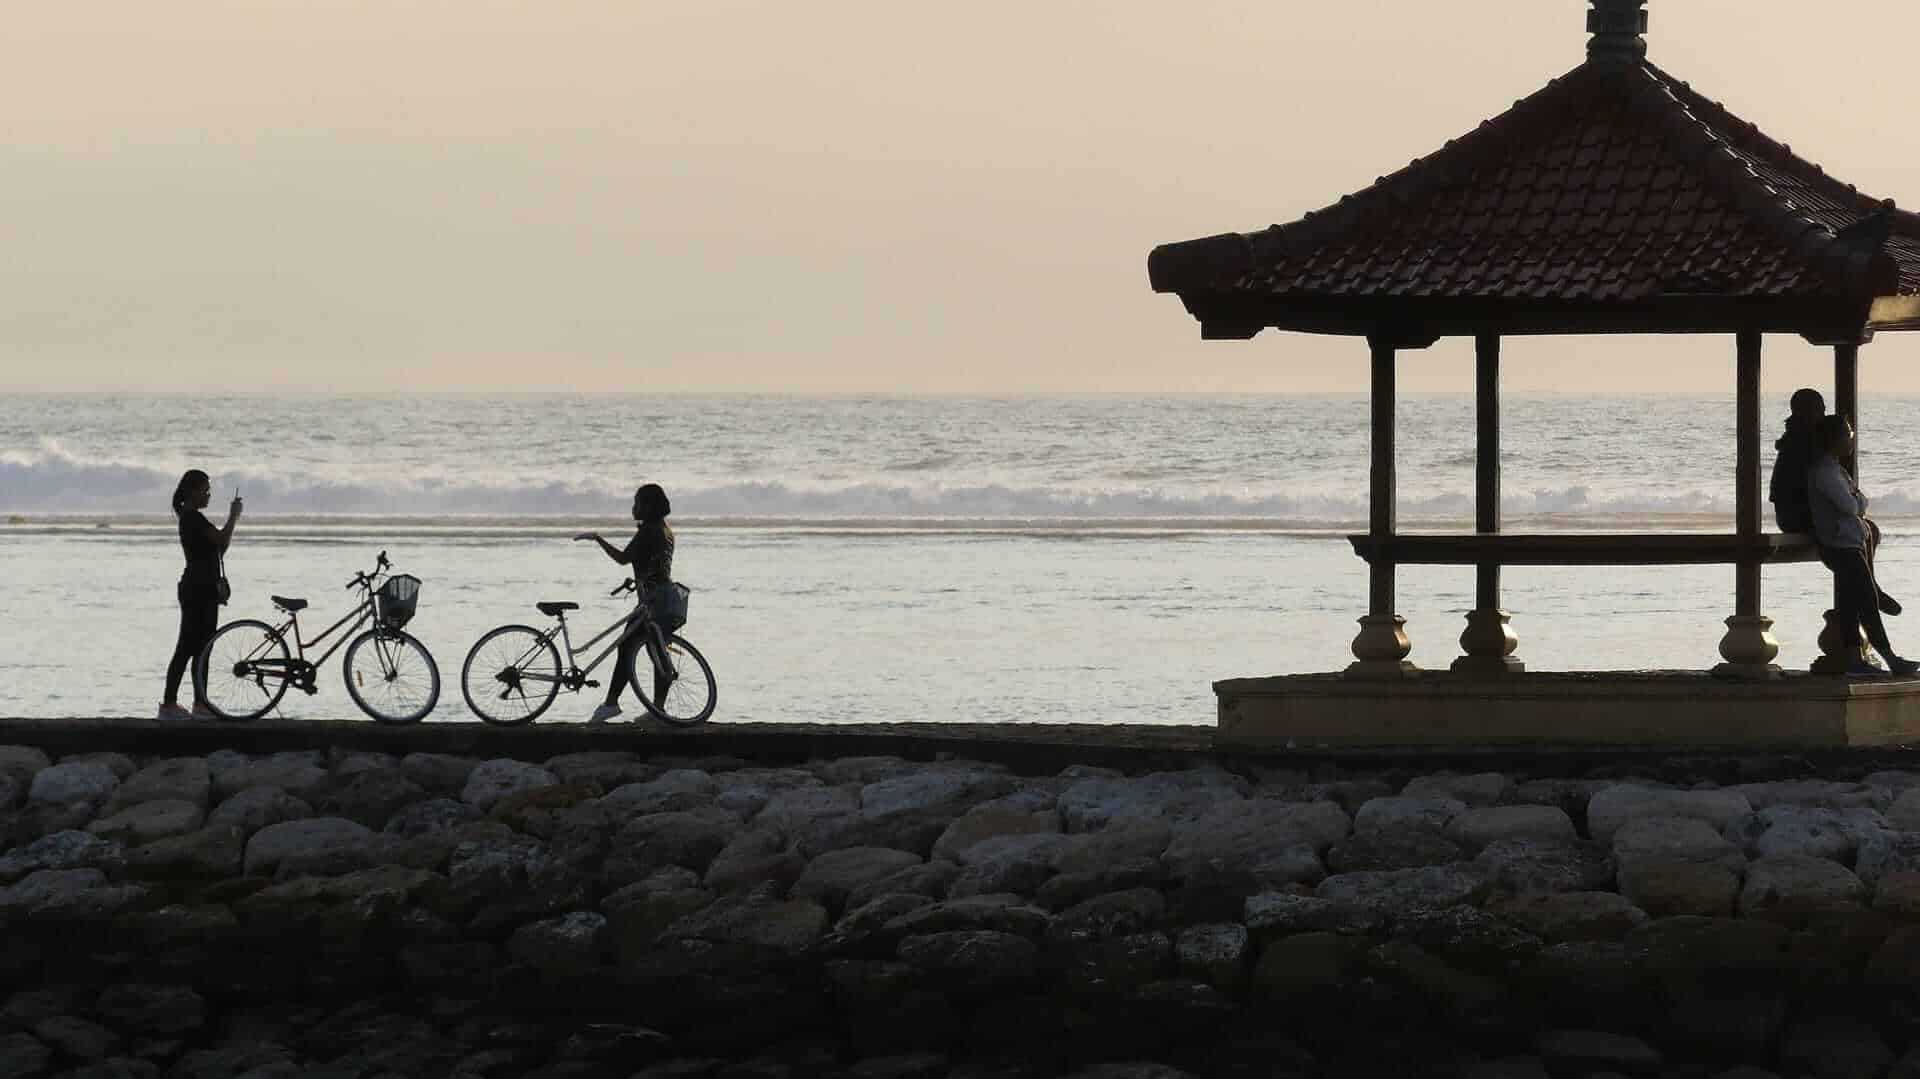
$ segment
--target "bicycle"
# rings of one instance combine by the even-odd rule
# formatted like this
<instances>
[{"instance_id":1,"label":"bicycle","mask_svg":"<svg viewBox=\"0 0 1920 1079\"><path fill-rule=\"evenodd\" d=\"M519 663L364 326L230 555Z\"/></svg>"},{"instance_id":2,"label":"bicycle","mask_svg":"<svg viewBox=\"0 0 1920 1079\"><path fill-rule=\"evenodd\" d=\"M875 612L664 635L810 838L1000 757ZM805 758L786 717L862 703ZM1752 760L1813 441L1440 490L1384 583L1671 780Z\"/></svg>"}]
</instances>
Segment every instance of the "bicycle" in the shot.
<instances>
[{"instance_id":1,"label":"bicycle","mask_svg":"<svg viewBox=\"0 0 1920 1079\"><path fill-rule=\"evenodd\" d=\"M649 679L644 677L638 655L629 684L648 712L671 726L694 726L711 717L717 701L717 686L710 664L692 644L660 624L643 598L633 610L584 643L578 651L586 652L611 635L613 641L583 669L579 667L564 612L580 609L578 603L557 601L535 603L536 609L557 621L555 626L544 631L520 624L503 625L482 636L467 654L462 673L462 691L471 710L489 725L516 726L530 722L546 711L562 688L572 692L601 685L588 677L632 633L643 633ZM608 596L638 590L630 578ZM564 669L556 638L567 654Z\"/></svg>"},{"instance_id":2,"label":"bicycle","mask_svg":"<svg viewBox=\"0 0 1920 1079\"><path fill-rule=\"evenodd\" d=\"M199 665L208 704L217 716L231 720L253 720L276 706L291 686L315 695L318 669L344 645L343 676L349 694L362 711L381 723L402 724L420 721L435 707L440 690L440 674L430 651L402 629L415 613L420 581L407 574L381 577L392 566L383 550L372 573L358 573L345 587L362 591L353 610L311 640L301 637L297 615L309 605L304 598L270 596L273 604L288 617L278 627L253 619L236 620L221 627L200 653ZM306 652L338 632L342 634L318 659L308 660ZM355 637L352 632L371 619L375 624ZM291 641L299 654L291 654L287 643Z\"/></svg>"}]
</instances>

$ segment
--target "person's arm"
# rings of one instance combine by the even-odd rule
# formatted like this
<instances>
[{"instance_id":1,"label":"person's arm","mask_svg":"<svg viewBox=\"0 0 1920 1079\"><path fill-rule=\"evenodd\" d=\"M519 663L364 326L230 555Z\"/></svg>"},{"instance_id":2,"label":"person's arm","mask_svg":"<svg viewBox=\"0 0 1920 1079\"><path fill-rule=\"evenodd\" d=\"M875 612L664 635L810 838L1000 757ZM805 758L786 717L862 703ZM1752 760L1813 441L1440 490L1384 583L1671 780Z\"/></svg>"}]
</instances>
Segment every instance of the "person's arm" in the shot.
<instances>
[{"instance_id":1,"label":"person's arm","mask_svg":"<svg viewBox=\"0 0 1920 1079\"><path fill-rule=\"evenodd\" d=\"M1836 466L1817 465L1809 472L1810 499L1824 502L1836 516L1845 517L1859 516L1858 503L1843 470Z\"/></svg>"},{"instance_id":2,"label":"person's arm","mask_svg":"<svg viewBox=\"0 0 1920 1079\"><path fill-rule=\"evenodd\" d=\"M617 563L623 565L629 564L630 560L625 551L612 545L597 533L584 533L573 536L574 541L590 540L598 544L608 557Z\"/></svg>"},{"instance_id":3,"label":"person's arm","mask_svg":"<svg viewBox=\"0 0 1920 1079\"><path fill-rule=\"evenodd\" d=\"M202 516L202 521L207 525L207 540L222 554L229 548L237 523L243 512L243 501L237 494L230 504L229 517L223 526L214 526Z\"/></svg>"}]
</instances>

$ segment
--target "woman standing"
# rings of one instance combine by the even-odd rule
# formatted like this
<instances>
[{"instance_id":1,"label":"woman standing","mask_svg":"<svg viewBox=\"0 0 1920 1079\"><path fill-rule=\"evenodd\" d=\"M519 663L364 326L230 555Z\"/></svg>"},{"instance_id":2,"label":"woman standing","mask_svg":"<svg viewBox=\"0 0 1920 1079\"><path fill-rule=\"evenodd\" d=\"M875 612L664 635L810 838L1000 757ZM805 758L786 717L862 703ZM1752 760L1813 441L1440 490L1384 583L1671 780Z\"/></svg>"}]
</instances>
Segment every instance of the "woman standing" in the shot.
<instances>
[{"instance_id":1,"label":"woman standing","mask_svg":"<svg viewBox=\"0 0 1920 1079\"><path fill-rule=\"evenodd\" d=\"M1909 675L1920 671L1920 662L1902 658L1893 651L1881 617L1878 590L1869 556L1869 522L1863 520L1868 501L1840 462L1853 448L1854 433L1846 417L1838 414L1821 418L1816 426L1815 453L1807 478L1809 508L1821 559L1834 575L1837 612L1844 627L1857 626L1864 630L1871 645L1888 665L1885 672L1865 659L1854 658L1847 668L1848 675L1865 676L1884 674Z\"/></svg>"},{"instance_id":2,"label":"woman standing","mask_svg":"<svg viewBox=\"0 0 1920 1079\"><path fill-rule=\"evenodd\" d=\"M176 588L181 620L175 650L167 668L164 697L157 710L157 719L211 718L213 714L204 700L204 685L197 676L193 683L194 702L191 712L179 705L177 698L182 677L216 629L219 606L226 598L218 593L223 586L222 560L243 509L242 499L235 494L225 526L216 528L201 511L211 502L211 484L206 472L196 469L184 472L171 499L186 565Z\"/></svg>"},{"instance_id":3,"label":"woman standing","mask_svg":"<svg viewBox=\"0 0 1920 1079\"><path fill-rule=\"evenodd\" d=\"M638 596L650 602L656 587L670 584L675 538L665 519L671 512L670 502L661 486L651 483L638 487L631 510L637 526L635 536L624 549L614 547L597 533L583 533L574 537L575 541L592 540L612 559L621 565L633 565ZM642 634L632 633L621 641L615 669L610 679L605 700L592 714L590 722L603 722L622 713L617 699L633 675L635 658L645 642ZM656 685L656 694L663 692L664 687Z\"/></svg>"}]
</instances>

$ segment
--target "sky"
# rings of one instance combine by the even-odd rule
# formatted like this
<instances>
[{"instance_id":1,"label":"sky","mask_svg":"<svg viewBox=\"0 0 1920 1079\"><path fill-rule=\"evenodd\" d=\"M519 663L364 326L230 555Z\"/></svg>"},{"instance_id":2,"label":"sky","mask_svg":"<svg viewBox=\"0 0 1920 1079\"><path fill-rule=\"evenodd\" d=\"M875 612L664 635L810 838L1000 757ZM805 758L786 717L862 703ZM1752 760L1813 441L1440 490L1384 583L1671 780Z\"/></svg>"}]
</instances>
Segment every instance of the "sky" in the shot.
<instances>
[{"instance_id":1,"label":"sky","mask_svg":"<svg viewBox=\"0 0 1920 1079\"><path fill-rule=\"evenodd\" d=\"M1283 3L1266 0L812 0L365 0L104 0L11 6L0 68L0 391L1139 392L1364 390L1367 358L1362 341L1267 332L1249 342L1204 342L1176 298L1150 292L1144 260L1155 244L1295 219L1436 148L1581 62L1586 38L1581 0ZM1920 208L1920 156L1907 79L1920 6L1898 0L1650 0L1649 58L1864 190ZM1718 338L1529 338L1505 346L1505 385L1514 391L1730 390L1734 343ZM1862 350L1862 392L1920 391L1920 339L1891 334ZM1402 363L1406 390L1470 390L1471 342L1447 341ZM1831 383L1830 355L1790 338L1770 338L1764 377L1769 387Z\"/></svg>"}]
</instances>

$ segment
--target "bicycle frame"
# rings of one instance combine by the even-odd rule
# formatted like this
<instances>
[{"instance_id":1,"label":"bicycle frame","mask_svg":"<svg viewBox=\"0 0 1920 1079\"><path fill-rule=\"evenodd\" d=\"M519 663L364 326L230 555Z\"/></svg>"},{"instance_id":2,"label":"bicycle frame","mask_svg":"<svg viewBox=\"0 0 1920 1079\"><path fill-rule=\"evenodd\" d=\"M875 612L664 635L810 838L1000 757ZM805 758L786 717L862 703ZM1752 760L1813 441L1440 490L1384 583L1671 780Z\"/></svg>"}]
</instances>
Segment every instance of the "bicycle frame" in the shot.
<instances>
[{"instance_id":1,"label":"bicycle frame","mask_svg":"<svg viewBox=\"0 0 1920 1079\"><path fill-rule=\"evenodd\" d=\"M568 671L559 679L566 688L576 691L586 684L586 678L617 650L628 634L620 631L627 629L642 632L651 624L648 607L642 604L589 639L576 651L563 613L555 616L557 625L540 636L550 644L557 635L565 651ZM584 669L577 665L578 652L589 651L610 635L614 635L612 641ZM531 678L537 676L522 675Z\"/></svg>"},{"instance_id":2,"label":"bicycle frame","mask_svg":"<svg viewBox=\"0 0 1920 1079\"><path fill-rule=\"evenodd\" d=\"M300 637L297 611L289 614L287 619L276 631L295 645L299 662L307 663L306 648L318 645L344 626L347 630L317 659L310 662L315 671L352 638L353 632L372 617L373 609L372 590L368 588L355 608L332 625L309 640Z\"/></svg>"}]
</instances>

